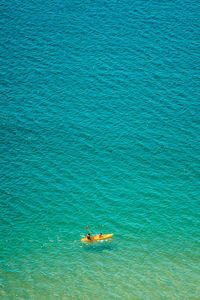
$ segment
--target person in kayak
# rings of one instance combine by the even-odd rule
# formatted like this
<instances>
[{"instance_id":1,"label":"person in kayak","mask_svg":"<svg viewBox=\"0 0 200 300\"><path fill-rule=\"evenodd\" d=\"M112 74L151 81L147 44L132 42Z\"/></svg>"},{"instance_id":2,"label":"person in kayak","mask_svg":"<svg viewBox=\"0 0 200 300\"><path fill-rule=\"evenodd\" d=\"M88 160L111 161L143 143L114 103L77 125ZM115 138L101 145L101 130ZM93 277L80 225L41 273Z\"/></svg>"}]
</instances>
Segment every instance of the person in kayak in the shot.
<instances>
[{"instance_id":1,"label":"person in kayak","mask_svg":"<svg viewBox=\"0 0 200 300\"><path fill-rule=\"evenodd\" d=\"M100 239L102 237L102 233L100 233L99 236Z\"/></svg>"},{"instance_id":2,"label":"person in kayak","mask_svg":"<svg viewBox=\"0 0 200 300\"><path fill-rule=\"evenodd\" d=\"M91 240L91 237L89 232L87 235L87 239Z\"/></svg>"}]
</instances>

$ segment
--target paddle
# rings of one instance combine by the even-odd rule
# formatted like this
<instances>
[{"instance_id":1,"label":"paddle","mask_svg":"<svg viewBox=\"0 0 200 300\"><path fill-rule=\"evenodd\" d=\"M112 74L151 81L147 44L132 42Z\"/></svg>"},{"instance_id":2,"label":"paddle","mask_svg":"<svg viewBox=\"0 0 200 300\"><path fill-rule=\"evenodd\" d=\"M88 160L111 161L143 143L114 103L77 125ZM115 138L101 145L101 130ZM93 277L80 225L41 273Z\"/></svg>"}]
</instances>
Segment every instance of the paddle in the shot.
<instances>
[{"instance_id":1,"label":"paddle","mask_svg":"<svg viewBox=\"0 0 200 300\"><path fill-rule=\"evenodd\" d=\"M88 228L87 226L86 228L90 233L91 235L91 233Z\"/></svg>"},{"instance_id":2,"label":"paddle","mask_svg":"<svg viewBox=\"0 0 200 300\"><path fill-rule=\"evenodd\" d=\"M90 233L91 234L92 234L89 230L87 226L86 228ZM94 239L92 238L91 236L90 240Z\"/></svg>"}]
</instances>

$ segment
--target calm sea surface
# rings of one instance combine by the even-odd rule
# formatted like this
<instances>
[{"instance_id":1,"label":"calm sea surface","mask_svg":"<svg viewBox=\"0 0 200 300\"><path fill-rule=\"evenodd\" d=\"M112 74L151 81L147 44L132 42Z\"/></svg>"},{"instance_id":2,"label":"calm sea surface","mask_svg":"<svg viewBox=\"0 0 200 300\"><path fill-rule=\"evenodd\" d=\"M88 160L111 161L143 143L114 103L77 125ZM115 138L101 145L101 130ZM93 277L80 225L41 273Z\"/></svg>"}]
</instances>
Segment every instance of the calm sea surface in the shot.
<instances>
[{"instance_id":1,"label":"calm sea surface","mask_svg":"<svg viewBox=\"0 0 200 300\"><path fill-rule=\"evenodd\" d=\"M10 1L2 0L0 6L0 90L1 94L0 145L1 168L0 173L0 299L90 299L153 299L199 299L200 293L200 93L200 2L196 0L107 1L93 0L80 1L56 0ZM95 234L100 232L116 234L111 240L84 245L80 240L87 233L86 226Z\"/></svg>"}]
</instances>

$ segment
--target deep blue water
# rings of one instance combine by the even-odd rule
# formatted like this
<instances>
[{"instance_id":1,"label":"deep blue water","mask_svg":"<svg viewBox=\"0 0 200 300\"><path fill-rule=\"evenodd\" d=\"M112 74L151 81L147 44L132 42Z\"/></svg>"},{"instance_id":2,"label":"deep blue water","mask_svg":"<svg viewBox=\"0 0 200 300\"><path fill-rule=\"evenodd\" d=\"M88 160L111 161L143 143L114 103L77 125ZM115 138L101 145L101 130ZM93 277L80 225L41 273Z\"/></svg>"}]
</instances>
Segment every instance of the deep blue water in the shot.
<instances>
[{"instance_id":1,"label":"deep blue water","mask_svg":"<svg viewBox=\"0 0 200 300\"><path fill-rule=\"evenodd\" d=\"M200 45L199 41L200 23L200 4L198 0L150 1L26 1L2 1L0 5L1 18L0 51L0 68L1 114L0 124L1 160L0 189L1 193L0 210L0 299L192 299L199 299L200 245L200 203L199 199L200 159ZM95 234L100 232L116 234L111 240L92 244L83 244L80 240L86 233L86 225Z\"/></svg>"}]
</instances>

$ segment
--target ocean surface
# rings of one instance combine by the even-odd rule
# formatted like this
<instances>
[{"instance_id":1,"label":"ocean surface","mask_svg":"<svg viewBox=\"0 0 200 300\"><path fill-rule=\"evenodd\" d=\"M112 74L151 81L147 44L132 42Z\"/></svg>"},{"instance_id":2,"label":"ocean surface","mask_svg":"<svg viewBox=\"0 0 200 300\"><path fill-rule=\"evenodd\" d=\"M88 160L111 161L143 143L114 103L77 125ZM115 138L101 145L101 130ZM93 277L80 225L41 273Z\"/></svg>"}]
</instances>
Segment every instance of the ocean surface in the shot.
<instances>
[{"instance_id":1,"label":"ocean surface","mask_svg":"<svg viewBox=\"0 0 200 300\"><path fill-rule=\"evenodd\" d=\"M0 193L0 299L81 299L132 299L196 299L200 299L200 6L199 0L140 0L136 1L64 0L32 0L2 0L0 6L0 91L1 95L0 106L1 111L0 128ZM115 233L112 239L96 243L82 243L80 239L87 234L86 225L93 234L104 233Z\"/></svg>"}]
</instances>

